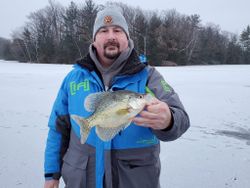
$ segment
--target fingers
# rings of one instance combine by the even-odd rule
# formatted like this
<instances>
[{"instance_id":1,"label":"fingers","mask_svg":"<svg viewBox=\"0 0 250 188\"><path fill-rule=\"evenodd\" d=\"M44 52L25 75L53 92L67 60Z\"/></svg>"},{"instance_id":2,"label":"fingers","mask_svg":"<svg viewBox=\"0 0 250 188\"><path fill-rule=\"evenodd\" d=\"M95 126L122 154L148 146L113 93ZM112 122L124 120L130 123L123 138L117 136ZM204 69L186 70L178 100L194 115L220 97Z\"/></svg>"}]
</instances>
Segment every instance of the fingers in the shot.
<instances>
[{"instance_id":1,"label":"fingers","mask_svg":"<svg viewBox=\"0 0 250 188\"><path fill-rule=\"evenodd\" d=\"M133 122L138 125L140 126L149 127L153 129L164 129L169 126L170 122L172 117L171 116L170 110L168 106L165 102L159 101L157 98L156 100L152 100L150 104L146 106L146 110L142 111L139 115L141 116L133 118Z\"/></svg>"},{"instance_id":2,"label":"fingers","mask_svg":"<svg viewBox=\"0 0 250 188\"><path fill-rule=\"evenodd\" d=\"M138 125L146 127L150 127L149 122L150 124L150 120L144 118L138 117L137 117L133 119L133 122Z\"/></svg>"},{"instance_id":3,"label":"fingers","mask_svg":"<svg viewBox=\"0 0 250 188\"><path fill-rule=\"evenodd\" d=\"M46 180L44 186L44 188L59 188L59 181L57 180Z\"/></svg>"},{"instance_id":4,"label":"fingers","mask_svg":"<svg viewBox=\"0 0 250 188\"><path fill-rule=\"evenodd\" d=\"M155 97L151 98L148 102L147 100L146 105L154 105L159 103L160 101L156 98Z\"/></svg>"},{"instance_id":5,"label":"fingers","mask_svg":"<svg viewBox=\"0 0 250 188\"><path fill-rule=\"evenodd\" d=\"M153 104L147 105L146 108L147 111L155 114L159 114L158 115L167 111L168 109L168 105L165 103L158 100L154 101L153 100Z\"/></svg>"},{"instance_id":6,"label":"fingers","mask_svg":"<svg viewBox=\"0 0 250 188\"><path fill-rule=\"evenodd\" d=\"M149 111L151 110L145 111L146 110L143 111L139 114L141 118L150 119L157 119L158 117L157 113L154 113L154 111Z\"/></svg>"},{"instance_id":7,"label":"fingers","mask_svg":"<svg viewBox=\"0 0 250 188\"><path fill-rule=\"evenodd\" d=\"M146 127L155 127L155 124L159 124L160 123L160 119L159 115L151 112L146 111L142 111L139 115L139 117L137 117L133 118L133 122L138 125Z\"/></svg>"},{"instance_id":8,"label":"fingers","mask_svg":"<svg viewBox=\"0 0 250 188\"><path fill-rule=\"evenodd\" d=\"M59 183L56 183L54 186L54 188L59 188Z\"/></svg>"}]
</instances>

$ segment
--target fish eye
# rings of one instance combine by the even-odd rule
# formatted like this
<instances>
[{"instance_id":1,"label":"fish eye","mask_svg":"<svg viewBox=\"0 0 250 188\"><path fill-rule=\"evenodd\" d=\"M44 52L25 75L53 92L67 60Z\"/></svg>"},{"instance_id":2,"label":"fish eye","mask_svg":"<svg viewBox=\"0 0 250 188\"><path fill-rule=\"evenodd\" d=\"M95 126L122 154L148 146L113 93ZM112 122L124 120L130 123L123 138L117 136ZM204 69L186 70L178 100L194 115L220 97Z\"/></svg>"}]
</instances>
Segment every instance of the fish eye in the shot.
<instances>
[{"instance_id":1,"label":"fish eye","mask_svg":"<svg viewBox=\"0 0 250 188\"><path fill-rule=\"evenodd\" d=\"M143 97L143 95L139 95L139 98L142 99Z\"/></svg>"}]
</instances>

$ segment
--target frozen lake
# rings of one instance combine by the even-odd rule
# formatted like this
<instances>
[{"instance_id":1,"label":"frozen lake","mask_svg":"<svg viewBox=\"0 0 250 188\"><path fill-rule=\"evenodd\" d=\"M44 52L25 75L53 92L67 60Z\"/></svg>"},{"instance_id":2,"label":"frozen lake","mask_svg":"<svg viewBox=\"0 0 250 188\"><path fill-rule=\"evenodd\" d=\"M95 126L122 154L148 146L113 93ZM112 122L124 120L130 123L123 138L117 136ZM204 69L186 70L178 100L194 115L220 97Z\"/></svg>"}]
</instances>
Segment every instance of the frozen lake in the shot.
<instances>
[{"instance_id":1,"label":"frozen lake","mask_svg":"<svg viewBox=\"0 0 250 188\"><path fill-rule=\"evenodd\" d=\"M215 66L162 67L157 68L164 76L169 84L177 91L190 117L191 126L187 133L174 142L162 143L161 152L162 167L161 178L162 188L250 188L250 182L250 65L219 65ZM63 77L71 70L71 65L25 64L0 60L0 184L0 188L28 188L43 187L43 155L48 128L47 123L51 108Z\"/></svg>"}]
</instances>

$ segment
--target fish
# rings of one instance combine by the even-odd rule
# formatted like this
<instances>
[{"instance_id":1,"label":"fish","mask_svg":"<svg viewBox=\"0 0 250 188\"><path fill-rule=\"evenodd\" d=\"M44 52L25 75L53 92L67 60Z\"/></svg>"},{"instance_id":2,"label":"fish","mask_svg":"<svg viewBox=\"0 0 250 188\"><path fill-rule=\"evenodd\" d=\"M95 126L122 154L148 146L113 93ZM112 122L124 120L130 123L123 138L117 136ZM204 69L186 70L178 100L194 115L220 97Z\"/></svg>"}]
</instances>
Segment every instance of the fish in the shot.
<instances>
[{"instance_id":1,"label":"fish","mask_svg":"<svg viewBox=\"0 0 250 188\"><path fill-rule=\"evenodd\" d=\"M119 132L127 128L131 123L133 118L137 115L144 109L146 105L153 97L149 94L142 94L126 90L120 90L116 91L110 91L94 93L87 96L84 101L84 106L87 111L91 112L93 114L86 118L73 114L69 116L80 126L80 140L81 144L85 143L91 130L94 126L97 136L103 141L109 141L115 137Z\"/></svg>"}]
</instances>

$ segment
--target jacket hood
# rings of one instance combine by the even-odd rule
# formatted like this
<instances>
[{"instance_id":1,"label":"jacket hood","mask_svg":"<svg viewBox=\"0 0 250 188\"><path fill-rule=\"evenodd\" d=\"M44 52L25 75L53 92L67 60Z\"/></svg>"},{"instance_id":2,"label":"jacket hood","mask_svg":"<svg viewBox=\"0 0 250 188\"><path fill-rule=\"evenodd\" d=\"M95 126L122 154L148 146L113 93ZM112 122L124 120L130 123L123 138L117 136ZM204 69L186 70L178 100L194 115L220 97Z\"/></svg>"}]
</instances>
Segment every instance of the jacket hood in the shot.
<instances>
[{"instance_id":1,"label":"jacket hood","mask_svg":"<svg viewBox=\"0 0 250 188\"><path fill-rule=\"evenodd\" d=\"M131 54L128 59L124 62L125 64L121 71L117 74L120 76L125 75L129 75L134 74L141 71L143 69L147 66L147 64L141 63L136 51L133 49L131 53ZM76 61L76 66L73 67L76 68L82 68L86 69L90 71L97 71L98 73L98 70L94 62L91 58L89 52L85 57Z\"/></svg>"}]
</instances>

